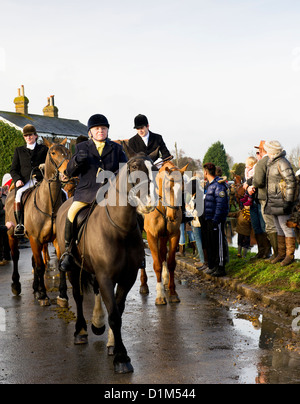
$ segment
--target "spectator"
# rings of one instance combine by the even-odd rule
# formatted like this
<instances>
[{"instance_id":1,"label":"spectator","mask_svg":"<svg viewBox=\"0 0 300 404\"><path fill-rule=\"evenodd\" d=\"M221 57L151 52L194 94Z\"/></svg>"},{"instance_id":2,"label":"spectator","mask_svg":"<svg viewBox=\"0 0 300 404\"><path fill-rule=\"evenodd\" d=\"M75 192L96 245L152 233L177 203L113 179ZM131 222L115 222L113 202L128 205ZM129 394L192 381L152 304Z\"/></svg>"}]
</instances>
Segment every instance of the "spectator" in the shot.
<instances>
[{"instance_id":1,"label":"spectator","mask_svg":"<svg viewBox=\"0 0 300 404\"><path fill-rule=\"evenodd\" d=\"M271 261L278 255L278 251L277 244L278 244L277 237L277 230L275 225L273 216L265 213L265 208L267 196L266 185L267 163L268 165L269 158L264 148L265 141L261 141L259 146L257 147L259 151L259 155L260 159L256 165L253 180L252 187L249 187L249 193L253 190L257 190L257 195L258 201L261 207L261 212L265 225L265 231L270 242L273 250L273 254L270 258ZM268 248L267 244L265 248Z\"/></svg>"},{"instance_id":2,"label":"spectator","mask_svg":"<svg viewBox=\"0 0 300 404\"><path fill-rule=\"evenodd\" d=\"M290 264L294 261L295 243L296 239L294 229L287 227L286 223L290 218L295 203L296 183L294 172L290 163L286 158L286 153L281 144L277 141L265 142L264 148L268 154L269 160L267 167L267 200L264 213L273 215L278 237L278 255L271 262L275 264L281 261L281 266L285 266Z\"/></svg>"},{"instance_id":3,"label":"spectator","mask_svg":"<svg viewBox=\"0 0 300 404\"><path fill-rule=\"evenodd\" d=\"M229 210L228 189L225 182L218 182L220 178L216 176L216 169L215 165L211 163L204 164L204 177L208 183L206 188L206 192L204 206L204 212L206 223L206 228L208 263L209 268L207 273L213 276L220 277L226 275L225 268L227 251L226 247L225 232L225 223Z\"/></svg>"}]
</instances>

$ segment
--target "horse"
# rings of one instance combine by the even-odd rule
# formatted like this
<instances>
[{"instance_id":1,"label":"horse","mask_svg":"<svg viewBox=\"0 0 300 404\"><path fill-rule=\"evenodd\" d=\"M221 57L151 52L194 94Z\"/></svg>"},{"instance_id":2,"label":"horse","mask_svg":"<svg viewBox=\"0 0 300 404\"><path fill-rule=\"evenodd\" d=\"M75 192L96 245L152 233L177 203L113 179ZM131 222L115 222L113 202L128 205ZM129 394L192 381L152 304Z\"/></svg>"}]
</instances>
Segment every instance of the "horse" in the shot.
<instances>
[{"instance_id":1,"label":"horse","mask_svg":"<svg viewBox=\"0 0 300 404\"><path fill-rule=\"evenodd\" d=\"M146 215L154 209L154 191L151 185L152 171L152 161L142 152L133 157L120 169L118 174L107 185L107 189L103 186L99 190L94 204L88 215L88 219L85 223L81 237L77 237L76 245L73 249L74 265L68 275L71 283L77 310L77 319L75 327L74 344L86 344L88 340L87 325L83 313L82 281L87 274L91 275L94 280L95 304L92 320L92 331L97 335L103 334L105 326L102 304L102 299L107 309L110 329L107 347L110 355L115 354L114 367L115 373L131 373L133 369L121 336L121 322L127 296L135 282L139 268L144 257L144 246L141 231L137 224L137 212ZM57 214L57 223L58 259L60 259L65 250L64 232L66 215L72 202L72 197L62 205ZM65 298L61 287L60 289L60 297ZM115 288L117 284L116 294Z\"/></svg>"},{"instance_id":2,"label":"horse","mask_svg":"<svg viewBox=\"0 0 300 404\"><path fill-rule=\"evenodd\" d=\"M44 142L49 148L45 163L44 169L43 180L35 186L25 202L24 211L24 223L26 231L26 237L29 239L33 255L32 261L34 272L33 290L36 298L41 306L46 306L50 305L50 301L47 295L44 282L45 264L42 255L42 250L46 256L47 248L47 244L54 241L56 232L55 219L58 209L63 201L63 197L61 189L60 177L66 169L70 154L65 145L68 139L64 139L60 144L53 144L45 138ZM12 289L12 293L16 296L21 295L21 286L18 268L19 253L18 244L18 239L14 235L13 229L8 231L9 243L13 262ZM6 202L6 221L10 221L16 224L13 205L14 205L15 193L10 190Z\"/></svg>"},{"instance_id":3,"label":"horse","mask_svg":"<svg viewBox=\"0 0 300 404\"><path fill-rule=\"evenodd\" d=\"M230 187L230 195L229 202L230 208L232 205L235 209L239 209L240 205L240 199L244 197L245 191L243 187L243 184L241 176L234 174L234 182Z\"/></svg>"},{"instance_id":4,"label":"horse","mask_svg":"<svg viewBox=\"0 0 300 404\"><path fill-rule=\"evenodd\" d=\"M153 267L156 274L157 282L156 290L157 294L155 305L163 305L167 304L164 288L162 281L162 271L165 285L167 282L167 269L169 272L169 279L168 283L169 297L169 302L174 303L181 302L176 292L176 288L174 278L174 273L176 266L175 254L179 243L180 233L180 225L182 221L182 216L181 201L183 185L183 175L189 165L187 165L181 169L177 168L172 162L169 161L164 163L160 169L156 178L158 189L159 202L154 211L145 216L144 227L147 234L147 240L153 259ZM142 269L141 276L141 292L144 293L148 290L146 270ZM169 249L166 247L169 241Z\"/></svg>"}]
</instances>

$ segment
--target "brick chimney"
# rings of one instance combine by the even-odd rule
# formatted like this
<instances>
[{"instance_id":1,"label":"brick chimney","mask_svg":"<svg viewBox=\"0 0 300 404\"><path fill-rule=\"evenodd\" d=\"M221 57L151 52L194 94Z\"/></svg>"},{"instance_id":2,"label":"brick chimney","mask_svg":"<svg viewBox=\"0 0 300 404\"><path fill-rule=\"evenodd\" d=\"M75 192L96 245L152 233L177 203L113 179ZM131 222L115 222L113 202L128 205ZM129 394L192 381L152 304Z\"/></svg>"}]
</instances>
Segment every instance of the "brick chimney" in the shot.
<instances>
[{"instance_id":1,"label":"brick chimney","mask_svg":"<svg viewBox=\"0 0 300 404\"><path fill-rule=\"evenodd\" d=\"M58 117L58 108L55 106L54 101L54 95L53 95L49 97L48 98L48 102L47 106L43 108L43 112L44 116L53 117Z\"/></svg>"},{"instance_id":2,"label":"brick chimney","mask_svg":"<svg viewBox=\"0 0 300 404\"><path fill-rule=\"evenodd\" d=\"M22 84L20 89L18 89L18 95L14 100L16 112L24 115L28 115L28 107L29 101L27 97L25 95L24 88L24 84L23 86Z\"/></svg>"}]
</instances>

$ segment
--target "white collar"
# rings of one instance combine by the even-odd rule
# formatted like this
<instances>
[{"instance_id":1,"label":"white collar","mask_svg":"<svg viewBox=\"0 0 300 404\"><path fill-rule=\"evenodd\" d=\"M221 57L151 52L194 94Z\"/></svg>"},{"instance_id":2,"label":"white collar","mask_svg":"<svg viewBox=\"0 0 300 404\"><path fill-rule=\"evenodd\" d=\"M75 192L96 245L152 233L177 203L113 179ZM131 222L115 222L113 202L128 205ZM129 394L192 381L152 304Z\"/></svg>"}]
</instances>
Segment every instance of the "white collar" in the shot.
<instances>
[{"instance_id":1,"label":"white collar","mask_svg":"<svg viewBox=\"0 0 300 404\"><path fill-rule=\"evenodd\" d=\"M36 142L32 145L27 144L26 147L31 150L35 150L34 149L36 145Z\"/></svg>"},{"instance_id":2,"label":"white collar","mask_svg":"<svg viewBox=\"0 0 300 404\"><path fill-rule=\"evenodd\" d=\"M142 137L141 137L147 147L148 145L150 133L148 130L148 134L146 136Z\"/></svg>"}]
</instances>

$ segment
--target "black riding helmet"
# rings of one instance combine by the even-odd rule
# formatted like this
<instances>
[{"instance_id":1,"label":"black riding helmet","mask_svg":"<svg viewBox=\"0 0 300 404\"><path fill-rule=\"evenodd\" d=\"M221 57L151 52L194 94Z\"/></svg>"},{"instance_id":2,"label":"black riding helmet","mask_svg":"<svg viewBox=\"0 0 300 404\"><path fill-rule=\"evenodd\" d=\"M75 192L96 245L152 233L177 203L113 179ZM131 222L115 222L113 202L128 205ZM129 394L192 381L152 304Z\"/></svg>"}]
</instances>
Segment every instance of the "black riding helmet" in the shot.
<instances>
[{"instance_id":1,"label":"black riding helmet","mask_svg":"<svg viewBox=\"0 0 300 404\"><path fill-rule=\"evenodd\" d=\"M107 119L104 115L99 114L95 114L89 118L87 126L88 126L88 132L89 132L91 128L99 126L104 126L108 128L110 127L109 123Z\"/></svg>"}]
</instances>

